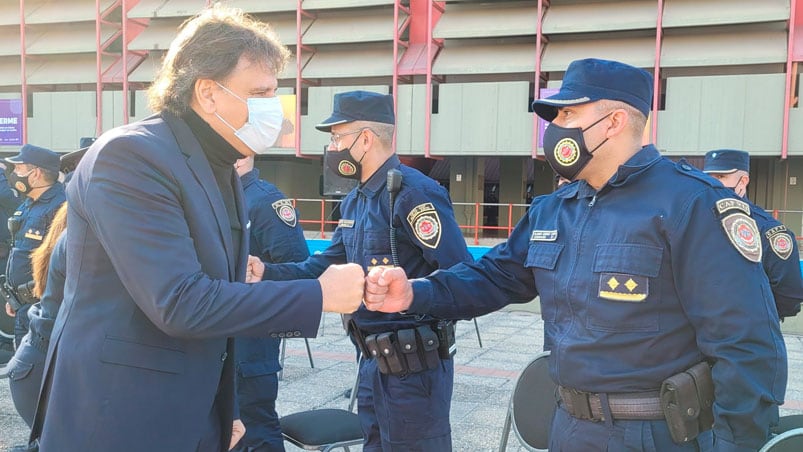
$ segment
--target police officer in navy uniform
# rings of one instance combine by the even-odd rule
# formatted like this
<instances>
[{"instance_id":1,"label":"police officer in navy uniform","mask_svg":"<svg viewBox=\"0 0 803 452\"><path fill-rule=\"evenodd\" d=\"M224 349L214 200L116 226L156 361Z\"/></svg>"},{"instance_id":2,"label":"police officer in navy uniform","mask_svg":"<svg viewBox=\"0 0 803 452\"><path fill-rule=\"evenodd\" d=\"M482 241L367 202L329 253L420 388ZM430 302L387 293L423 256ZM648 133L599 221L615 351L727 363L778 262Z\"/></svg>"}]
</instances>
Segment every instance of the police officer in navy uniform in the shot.
<instances>
[{"instance_id":1,"label":"police officer in navy uniform","mask_svg":"<svg viewBox=\"0 0 803 452\"><path fill-rule=\"evenodd\" d=\"M426 276L437 269L472 260L454 216L447 190L415 169L401 164L392 147L395 120L392 96L362 90L335 94L333 115L315 127L331 134L328 160L336 174L358 180L360 184L343 199L341 206L342 215L329 248L299 264L266 265L264 279L314 278L333 263L355 262L367 269L395 266L391 231L395 231L398 266L412 276ZM438 322L433 317L399 313L383 314L360 308L350 322L351 336L363 349L364 358L359 366L358 411L364 435L364 451L409 450L442 451L451 449L449 413L453 382L453 362L448 350L453 323ZM399 170L401 183L391 209L387 183L389 170ZM438 355L431 345L440 345L442 354ZM432 338L439 332L446 333L439 341Z\"/></svg>"},{"instance_id":2,"label":"police officer in navy uniform","mask_svg":"<svg viewBox=\"0 0 803 452\"><path fill-rule=\"evenodd\" d=\"M749 201L746 195L749 179L750 157L747 151L726 149L708 151L705 156L703 171L722 182L725 187L733 189L743 202L749 204L744 208L750 210L750 216L755 220L760 231L763 249L762 264L769 279L780 319L797 315L800 310L800 306L803 301L803 278L800 267L797 241L794 233L765 210Z\"/></svg>"},{"instance_id":3,"label":"police officer in navy uniform","mask_svg":"<svg viewBox=\"0 0 803 452\"><path fill-rule=\"evenodd\" d=\"M512 302L526 302L539 295L547 343L551 343L550 376L559 386L559 406L554 415L549 442L553 451L636 450L682 450L755 451L767 441L772 427L778 423L778 407L783 401L787 377L786 352L768 280L761 265L761 241L757 225L734 193L685 162L674 163L663 157L653 145L640 145L652 99L652 75L643 70L615 61L587 59L571 62L558 94L534 102L535 113L551 122L544 137L545 156L554 170L575 183L535 200L506 243L500 244L474 264L461 264L423 279L408 280L401 269L377 269L368 274L364 304L373 310L468 318L490 312Z\"/></svg>"},{"instance_id":4,"label":"police officer in navy uniform","mask_svg":"<svg viewBox=\"0 0 803 452\"><path fill-rule=\"evenodd\" d=\"M6 174L10 173L12 165L6 165L0 161L0 269L5 269L10 251L10 242L11 236L6 226L8 218L12 215L20 203L20 199L16 195L7 182ZM7 312L4 308L0 310L0 365L6 363L14 354L14 328L15 320L13 316L13 312ZM0 304L5 304L5 300L0 299Z\"/></svg>"},{"instance_id":5,"label":"police officer in navy uniform","mask_svg":"<svg viewBox=\"0 0 803 452\"><path fill-rule=\"evenodd\" d=\"M283 439L275 406L278 388L277 374L280 369L279 356L280 338L237 337L235 341L238 397L241 418L246 428L245 435L234 451L261 452L284 451ZM254 157L237 160L235 166L244 189L250 225L249 255L261 257L265 262L300 262L309 257L309 251L292 201L274 185L259 178L259 170L254 167Z\"/></svg>"},{"instance_id":6,"label":"police officer in navy uniform","mask_svg":"<svg viewBox=\"0 0 803 452\"><path fill-rule=\"evenodd\" d=\"M6 268L5 290L15 296L20 305L15 314L15 345L19 346L21 340L28 330L28 308L38 300L31 295L32 277L30 256L33 250L41 244L56 211L65 200L64 186L58 180L60 165L60 155L51 150L26 143L17 156L4 159L15 166L9 177L9 185L25 199L8 223L16 223L18 228L14 235L13 244ZM12 305L7 301L7 308Z\"/></svg>"}]
</instances>

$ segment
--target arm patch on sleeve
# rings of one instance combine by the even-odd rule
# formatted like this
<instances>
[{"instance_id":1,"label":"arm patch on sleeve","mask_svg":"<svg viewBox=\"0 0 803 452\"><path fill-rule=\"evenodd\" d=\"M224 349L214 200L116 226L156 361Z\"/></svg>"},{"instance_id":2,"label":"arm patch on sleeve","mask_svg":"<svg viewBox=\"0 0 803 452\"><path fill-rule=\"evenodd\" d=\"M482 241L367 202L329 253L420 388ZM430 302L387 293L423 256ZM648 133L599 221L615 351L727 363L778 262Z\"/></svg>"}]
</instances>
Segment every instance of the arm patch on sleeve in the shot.
<instances>
[{"instance_id":1,"label":"arm patch on sleeve","mask_svg":"<svg viewBox=\"0 0 803 452\"><path fill-rule=\"evenodd\" d=\"M437 248L441 237L441 223L437 211L432 203L423 203L413 208L407 216L407 220L411 227L415 236L423 245L433 249Z\"/></svg>"},{"instance_id":2,"label":"arm patch on sleeve","mask_svg":"<svg viewBox=\"0 0 803 452\"><path fill-rule=\"evenodd\" d=\"M290 227L295 227L297 223L296 211L290 199L282 199L271 204L278 217L286 224Z\"/></svg>"},{"instance_id":3,"label":"arm patch on sleeve","mask_svg":"<svg viewBox=\"0 0 803 452\"><path fill-rule=\"evenodd\" d=\"M765 232L765 235L769 242L771 249L777 256L783 260L787 260L791 255L793 248L793 244L792 239L788 233L785 225L780 225L770 229Z\"/></svg>"}]
</instances>

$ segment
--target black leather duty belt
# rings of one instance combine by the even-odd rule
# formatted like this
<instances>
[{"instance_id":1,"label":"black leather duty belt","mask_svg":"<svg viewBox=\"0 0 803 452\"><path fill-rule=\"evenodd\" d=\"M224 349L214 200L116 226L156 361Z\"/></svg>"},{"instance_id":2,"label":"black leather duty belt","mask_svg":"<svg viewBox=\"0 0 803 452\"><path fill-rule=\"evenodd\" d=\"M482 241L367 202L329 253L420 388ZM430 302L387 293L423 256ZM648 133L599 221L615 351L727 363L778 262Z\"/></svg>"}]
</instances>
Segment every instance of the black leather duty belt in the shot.
<instances>
[{"instance_id":1,"label":"black leather duty belt","mask_svg":"<svg viewBox=\"0 0 803 452\"><path fill-rule=\"evenodd\" d=\"M660 402L659 391L651 391L636 393L613 393L607 394L608 403L613 420L657 420L665 418ZM602 399L599 394L586 392L567 387L559 386L558 390L562 403L563 408L575 418L598 422L605 420L605 413L602 406Z\"/></svg>"}]
</instances>

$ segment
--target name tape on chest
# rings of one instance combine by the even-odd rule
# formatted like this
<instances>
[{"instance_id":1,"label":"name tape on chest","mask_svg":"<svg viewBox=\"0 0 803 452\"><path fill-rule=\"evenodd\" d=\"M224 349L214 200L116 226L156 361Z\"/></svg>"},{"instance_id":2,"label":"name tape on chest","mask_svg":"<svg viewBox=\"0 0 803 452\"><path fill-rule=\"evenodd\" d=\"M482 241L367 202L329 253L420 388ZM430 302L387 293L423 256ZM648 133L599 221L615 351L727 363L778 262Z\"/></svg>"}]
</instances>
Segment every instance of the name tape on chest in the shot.
<instances>
[{"instance_id":1,"label":"name tape on chest","mask_svg":"<svg viewBox=\"0 0 803 452\"><path fill-rule=\"evenodd\" d=\"M785 225L780 225L765 231L765 236L769 243L772 250L777 256L783 260L787 260L792 253L793 245L792 239L788 233Z\"/></svg>"},{"instance_id":2,"label":"name tape on chest","mask_svg":"<svg viewBox=\"0 0 803 452\"><path fill-rule=\"evenodd\" d=\"M432 203L423 203L413 208L407 216L407 222L411 225L414 235L423 245L434 249L438 246L441 236L441 223L437 211Z\"/></svg>"},{"instance_id":3,"label":"name tape on chest","mask_svg":"<svg viewBox=\"0 0 803 452\"><path fill-rule=\"evenodd\" d=\"M339 219L337 227L340 228L353 228L355 223L355 220L351 219Z\"/></svg>"},{"instance_id":4,"label":"name tape on chest","mask_svg":"<svg viewBox=\"0 0 803 452\"><path fill-rule=\"evenodd\" d=\"M556 241L558 236L557 230L533 230L531 234L530 241Z\"/></svg>"},{"instance_id":5,"label":"name tape on chest","mask_svg":"<svg viewBox=\"0 0 803 452\"><path fill-rule=\"evenodd\" d=\"M271 204L278 217L286 224L291 227L295 227L297 223L296 211L290 199L282 199Z\"/></svg>"}]
</instances>

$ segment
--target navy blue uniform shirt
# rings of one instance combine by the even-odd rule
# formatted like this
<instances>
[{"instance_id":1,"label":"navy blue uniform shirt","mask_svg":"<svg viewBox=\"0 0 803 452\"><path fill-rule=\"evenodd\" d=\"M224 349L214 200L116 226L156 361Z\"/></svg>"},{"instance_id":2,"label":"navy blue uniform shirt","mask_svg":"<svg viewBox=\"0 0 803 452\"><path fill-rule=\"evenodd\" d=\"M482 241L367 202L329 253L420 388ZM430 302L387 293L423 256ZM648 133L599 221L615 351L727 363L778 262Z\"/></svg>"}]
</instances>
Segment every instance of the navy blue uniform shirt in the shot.
<instances>
[{"instance_id":1,"label":"navy blue uniform shirt","mask_svg":"<svg viewBox=\"0 0 803 452\"><path fill-rule=\"evenodd\" d=\"M800 267L800 259L795 234L765 210L745 199L743 200L749 203L751 210L751 217L756 221L761 234L763 249L762 264L768 277L780 318L795 316L800 310L800 305L803 300L803 278Z\"/></svg>"},{"instance_id":2,"label":"navy blue uniform shirt","mask_svg":"<svg viewBox=\"0 0 803 452\"><path fill-rule=\"evenodd\" d=\"M27 196L13 216L18 217L20 226L14 238L14 245L9 256L6 273L9 284L14 288L31 280L32 276L30 255L42 242L57 210L66 199L63 184L57 182L35 200Z\"/></svg>"},{"instance_id":3,"label":"navy blue uniform shirt","mask_svg":"<svg viewBox=\"0 0 803 452\"><path fill-rule=\"evenodd\" d=\"M395 168L401 171L403 178L401 189L396 196L393 220L396 233L399 264L412 277L425 276L440 268L447 268L459 262L473 261L456 221L447 191L433 180L414 169L401 164L397 156L393 155L365 182L350 192L341 203L341 217L329 247L320 254L311 256L307 261L297 264L266 265L264 279L280 279L313 278L319 276L331 264L358 263L367 271L376 266L392 266L389 220L390 216L389 194L386 188L388 170ZM362 331L373 333L408 328L428 320L419 316L373 312L362 306L352 316Z\"/></svg>"},{"instance_id":4,"label":"navy blue uniform shirt","mask_svg":"<svg viewBox=\"0 0 803 452\"><path fill-rule=\"evenodd\" d=\"M683 161L675 164L661 156L652 145L635 154L598 192L583 180L535 200L508 240L493 249L475 264L461 265L413 282L414 300L408 312L468 318L488 313L512 302L527 302L539 294L550 358L550 375L557 384L590 392L620 393L658 390L663 380L705 359L712 360L716 399L714 406L716 442L720 450L734 450L736 446L758 449L768 439L770 426L778 423L778 406L783 400L787 377L786 351L769 285L760 262L758 230L745 213L734 207L734 194Z\"/></svg>"}]
</instances>

